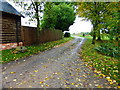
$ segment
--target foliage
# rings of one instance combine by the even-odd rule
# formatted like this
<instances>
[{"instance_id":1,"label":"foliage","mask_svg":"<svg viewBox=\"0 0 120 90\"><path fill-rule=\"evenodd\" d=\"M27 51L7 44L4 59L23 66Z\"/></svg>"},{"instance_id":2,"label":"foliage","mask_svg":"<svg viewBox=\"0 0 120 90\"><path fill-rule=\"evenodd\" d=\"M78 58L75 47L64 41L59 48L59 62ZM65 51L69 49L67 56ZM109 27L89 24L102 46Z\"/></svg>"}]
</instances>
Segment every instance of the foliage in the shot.
<instances>
[{"instance_id":1,"label":"foliage","mask_svg":"<svg viewBox=\"0 0 120 90\"><path fill-rule=\"evenodd\" d=\"M118 41L120 37L120 32L119 28L120 22L119 23L120 18L120 14L119 11L120 13L120 8L118 8L120 5L120 3L116 2L112 3L110 3L106 6L107 10L108 10L104 21L105 23L105 25L108 31L107 33L108 33L110 39L114 39L114 38ZM112 8L113 7L115 8Z\"/></svg>"},{"instance_id":2,"label":"foliage","mask_svg":"<svg viewBox=\"0 0 120 90\"><path fill-rule=\"evenodd\" d=\"M120 12L119 3L117 2L82 2L77 4L79 4L78 13L78 14L80 17L84 17L86 21L87 20L90 20L93 25L93 29L91 34L93 37L92 43L94 44L97 36L99 41L100 39L101 41L101 32L104 33L105 33L109 34L109 38L116 38L116 40L119 40L120 35L119 32L120 34L119 30L119 26L120 22L119 21L120 17L119 17L120 15L119 10Z\"/></svg>"},{"instance_id":3,"label":"foliage","mask_svg":"<svg viewBox=\"0 0 120 90\"><path fill-rule=\"evenodd\" d=\"M69 32L65 32L64 37L70 37L70 33Z\"/></svg>"},{"instance_id":4,"label":"foliage","mask_svg":"<svg viewBox=\"0 0 120 90\"><path fill-rule=\"evenodd\" d=\"M57 5L53 3L47 2L45 6L44 15L43 16L42 25L41 25L43 29L49 28L53 28L58 29L64 31L68 30L69 27L72 23L73 25L73 23L75 19L75 15L73 7L70 6L70 5L63 3L61 3Z\"/></svg>"},{"instance_id":5,"label":"foliage","mask_svg":"<svg viewBox=\"0 0 120 90\"><path fill-rule=\"evenodd\" d=\"M0 61L0 63L6 63L14 60L18 60L18 59L33 55L34 54L38 53L51 48L55 46L56 45L60 45L58 44L64 43L68 41L73 39L71 36L70 38L66 38L56 41L49 42L41 44L37 46L33 45L34 46L26 46L27 50L27 52L15 54L13 53L14 49L11 49L0 51L0 54L2 51L2 55L1 58L2 56L2 61Z\"/></svg>"},{"instance_id":6,"label":"foliage","mask_svg":"<svg viewBox=\"0 0 120 90\"><path fill-rule=\"evenodd\" d=\"M99 46L101 43L102 42L99 42L97 41L95 45L91 44L92 38L89 36L85 36L88 37L86 42L83 44L82 49L81 56L84 62L85 61L87 65L87 66L93 70L94 70L95 74L97 72L101 72L101 74L98 74L98 76L103 77L111 77L109 78L113 80L110 80L110 84L116 85L116 84L120 83L118 69L119 68L118 65L119 60L118 62L117 58L115 58L101 54L97 52L94 48ZM102 43L106 43L107 42L103 42Z\"/></svg>"},{"instance_id":7,"label":"foliage","mask_svg":"<svg viewBox=\"0 0 120 90\"><path fill-rule=\"evenodd\" d=\"M96 50L104 54L114 57L120 57L120 47L116 46L112 43L104 43L106 44L102 44L94 49L96 49Z\"/></svg>"}]
</instances>

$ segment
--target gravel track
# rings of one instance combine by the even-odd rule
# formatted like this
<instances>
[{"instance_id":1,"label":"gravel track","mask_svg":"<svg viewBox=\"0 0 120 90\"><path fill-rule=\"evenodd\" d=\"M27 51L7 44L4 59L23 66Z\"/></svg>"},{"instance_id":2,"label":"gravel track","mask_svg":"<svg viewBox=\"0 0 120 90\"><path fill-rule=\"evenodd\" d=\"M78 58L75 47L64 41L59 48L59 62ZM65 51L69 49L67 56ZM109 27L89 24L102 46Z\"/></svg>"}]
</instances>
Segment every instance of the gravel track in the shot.
<instances>
[{"instance_id":1,"label":"gravel track","mask_svg":"<svg viewBox=\"0 0 120 90\"><path fill-rule=\"evenodd\" d=\"M80 59L80 55L77 53L79 52L82 45L86 39L84 38L79 37L75 37L75 39L71 41L66 43L59 46L56 46L53 48L32 56L19 60L11 62L7 64L3 64L3 70L2 68L3 73L2 74L3 80L2 82L3 88L45 88L93 88L102 87L106 88L110 87L109 83L107 82L105 78L102 78L96 77L94 72L87 67L86 66L84 62Z\"/></svg>"}]
</instances>

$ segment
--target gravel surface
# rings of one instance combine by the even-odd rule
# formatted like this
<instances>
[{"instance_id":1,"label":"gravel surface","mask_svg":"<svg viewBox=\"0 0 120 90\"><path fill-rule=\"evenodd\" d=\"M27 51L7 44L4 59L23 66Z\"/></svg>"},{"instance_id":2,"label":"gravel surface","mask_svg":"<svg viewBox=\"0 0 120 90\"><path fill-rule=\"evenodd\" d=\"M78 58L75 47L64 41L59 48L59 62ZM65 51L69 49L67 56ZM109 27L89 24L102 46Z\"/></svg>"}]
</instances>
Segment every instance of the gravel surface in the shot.
<instances>
[{"instance_id":1,"label":"gravel surface","mask_svg":"<svg viewBox=\"0 0 120 90\"><path fill-rule=\"evenodd\" d=\"M94 72L88 68L86 67L85 62L83 62L78 53L80 50L81 45L83 44L86 39L78 37L75 37L75 39L71 41L64 44L58 45L51 49L40 53L23 59L11 62L7 64L3 64L2 73L3 80L2 82L3 88L45 88L93 88L102 87L106 88L110 87L109 83L107 82L105 78L102 78L96 77Z\"/></svg>"}]
</instances>

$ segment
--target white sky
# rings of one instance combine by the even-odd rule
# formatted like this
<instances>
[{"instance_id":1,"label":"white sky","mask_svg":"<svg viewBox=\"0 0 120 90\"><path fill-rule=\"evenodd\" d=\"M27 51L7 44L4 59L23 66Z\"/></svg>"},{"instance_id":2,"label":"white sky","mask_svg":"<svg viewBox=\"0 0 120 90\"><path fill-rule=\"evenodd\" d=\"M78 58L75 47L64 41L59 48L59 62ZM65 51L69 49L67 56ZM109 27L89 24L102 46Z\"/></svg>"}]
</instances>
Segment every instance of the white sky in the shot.
<instances>
[{"instance_id":1,"label":"white sky","mask_svg":"<svg viewBox=\"0 0 120 90\"><path fill-rule=\"evenodd\" d=\"M87 32L91 32L92 26L91 22L89 21L85 21L81 20L84 19L77 16L76 17L76 18L74 22L74 24L69 27L70 33L74 33Z\"/></svg>"},{"instance_id":2,"label":"white sky","mask_svg":"<svg viewBox=\"0 0 120 90\"><path fill-rule=\"evenodd\" d=\"M73 24L74 25L72 25L69 27L70 33L74 33L87 32L91 32L92 26L92 25L90 21L82 21L83 18L77 17L76 15L76 18ZM21 23L23 26L27 26L36 27L36 22L30 23L29 25L29 17L24 17L26 18L21 18ZM20 12L22 9L19 7L15 6L15 4L7 0L14 8Z\"/></svg>"}]
</instances>

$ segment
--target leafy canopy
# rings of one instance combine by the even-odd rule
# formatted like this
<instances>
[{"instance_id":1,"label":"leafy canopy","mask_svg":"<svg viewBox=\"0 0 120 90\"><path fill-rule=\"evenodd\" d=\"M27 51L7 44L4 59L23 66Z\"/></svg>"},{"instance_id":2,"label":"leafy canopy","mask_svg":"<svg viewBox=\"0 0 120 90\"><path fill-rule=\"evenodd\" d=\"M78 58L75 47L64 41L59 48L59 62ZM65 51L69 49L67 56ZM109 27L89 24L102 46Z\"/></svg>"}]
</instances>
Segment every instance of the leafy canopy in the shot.
<instances>
[{"instance_id":1,"label":"leafy canopy","mask_svg":"<svg viewBox=\"0 0 120 90\"><path fill-rule=\"evenodd\" d=\"M41 25L43 29L50 28L58 29L63 31L67 31L70 25L73 24L73 23L75 19L75 17L74 8L69 5L70 4L61 3L57 5L55 3L47 2L45 6L44 15L43 16L42 25Z\"/></svg>"}]
</instances>

